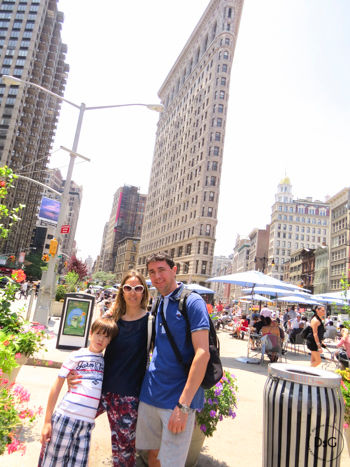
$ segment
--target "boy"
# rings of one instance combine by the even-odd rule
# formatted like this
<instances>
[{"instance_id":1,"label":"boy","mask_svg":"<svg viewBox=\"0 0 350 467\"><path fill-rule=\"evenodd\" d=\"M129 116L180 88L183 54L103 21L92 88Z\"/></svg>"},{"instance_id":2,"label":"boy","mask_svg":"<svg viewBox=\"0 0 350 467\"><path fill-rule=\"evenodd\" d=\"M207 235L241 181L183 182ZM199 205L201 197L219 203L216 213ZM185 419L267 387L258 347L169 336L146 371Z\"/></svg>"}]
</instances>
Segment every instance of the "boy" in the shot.
<instances>
[{"instance_id":1,"label":"boy","mask_svg":"<svg viewBox=\"0 0 350 467\"><path fill-rule=\"evenodd\" d=\"M39 461L39 467L56 466L86 466L88 458L91 432L99 403L101 394L104 366L103 352L108 344L118 333L117 323L112 318L99 318L93 322L90 331L90 342L88 348L83 348L73 352L65 363L64 362L52 387L49 395L41 437L42 448ZM58 407L54 410L60 391L68 374L72 370L79 370L79 374L82 375L81 382L71 392L67 392Z\"/></svg>"}]
</instances>

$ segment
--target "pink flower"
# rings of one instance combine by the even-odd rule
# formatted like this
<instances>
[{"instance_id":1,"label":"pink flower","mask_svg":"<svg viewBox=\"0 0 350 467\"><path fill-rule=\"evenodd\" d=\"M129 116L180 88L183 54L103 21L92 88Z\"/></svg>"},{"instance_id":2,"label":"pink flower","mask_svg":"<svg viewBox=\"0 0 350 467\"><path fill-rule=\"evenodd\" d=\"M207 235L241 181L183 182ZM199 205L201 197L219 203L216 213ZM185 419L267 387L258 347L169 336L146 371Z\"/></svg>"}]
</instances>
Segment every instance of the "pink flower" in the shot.
<instances>
[{"instance_id":1,"label":"pink flower","mask_svg":"<svg viewBox=\"0 0 350 467\"><path fill-rule=\"evenodd\" d=\"M21 358L21 353L16 353L15 356L16 360L17 359Z\"/></svg>"},{"instance_id":2,"label":"pink flower","mask_svg":"<svg viewBox=\"0 0 350 467\"><path fill-rule=\"evenodd\" d=\"M349 428L349 424L348 423L344 423L343 428L345 429Z\"/></svg>"},{"instance_id":3,"label":"pink flower","mask_svg":"<svg viewBox=\"0 0 350 467\"><path fill-rule=\"evenodd\" d=\"M11 343L7 340L3 342L4 347L5 346L7 346Z\"/></svg>"}]
</instances>

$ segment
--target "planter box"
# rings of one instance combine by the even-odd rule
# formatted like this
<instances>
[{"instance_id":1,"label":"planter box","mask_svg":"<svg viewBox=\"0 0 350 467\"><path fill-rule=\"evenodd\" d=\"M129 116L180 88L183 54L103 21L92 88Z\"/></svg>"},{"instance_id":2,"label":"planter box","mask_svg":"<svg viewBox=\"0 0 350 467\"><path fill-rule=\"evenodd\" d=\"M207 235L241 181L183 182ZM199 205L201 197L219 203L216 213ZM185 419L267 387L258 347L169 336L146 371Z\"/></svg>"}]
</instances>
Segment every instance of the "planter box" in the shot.
<instances>
[{"instance_id":1,"label":"planter box","mask_svg":"<svg viewBox=\"0 0 350 467\"><path fill-rule=\"evenodd\" d=\"M50 310L50 316L56 317L60 317L62 316L63 302L52 301L51 303Z\"/></svg>"}]
</instances>

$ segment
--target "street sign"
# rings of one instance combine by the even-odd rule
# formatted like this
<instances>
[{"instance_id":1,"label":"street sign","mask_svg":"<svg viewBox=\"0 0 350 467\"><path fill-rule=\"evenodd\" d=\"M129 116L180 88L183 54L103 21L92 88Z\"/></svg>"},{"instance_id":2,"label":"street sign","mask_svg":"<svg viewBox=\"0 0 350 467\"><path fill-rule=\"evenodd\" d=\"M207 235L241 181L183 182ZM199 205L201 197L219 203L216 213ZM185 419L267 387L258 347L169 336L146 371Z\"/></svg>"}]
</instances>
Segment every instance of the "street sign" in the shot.
<instances>
[{"instance_id":1,"label":"street sign","mask_svg":"<svg viewBox=\"0 0 350 467\"><path fill-rule=\"evenodd\" d=\"M70 225L62 225L61 228L61 233L64 234L68 234L70 231Z\"/></svg>"}]
</instances>

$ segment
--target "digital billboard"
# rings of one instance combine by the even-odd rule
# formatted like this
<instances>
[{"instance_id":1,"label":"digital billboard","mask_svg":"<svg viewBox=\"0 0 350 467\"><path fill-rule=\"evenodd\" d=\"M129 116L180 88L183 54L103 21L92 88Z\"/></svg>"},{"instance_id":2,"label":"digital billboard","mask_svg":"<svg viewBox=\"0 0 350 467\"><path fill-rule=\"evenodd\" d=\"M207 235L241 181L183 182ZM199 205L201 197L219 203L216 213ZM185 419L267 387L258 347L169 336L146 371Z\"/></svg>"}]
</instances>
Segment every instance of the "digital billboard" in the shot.
<instances>
[{"instance_id":1,"label":"digital billboard","mask_svg":"<svg viewBox=\"0 0 350 467\"><path fill-rule=\"evenodd\" d=\"M52 199L45 197L43 197L41 203L39 213L39 219L49 222L57 224L60 210L61 203L57 200Z\"/></svg>"}]
</instances>

